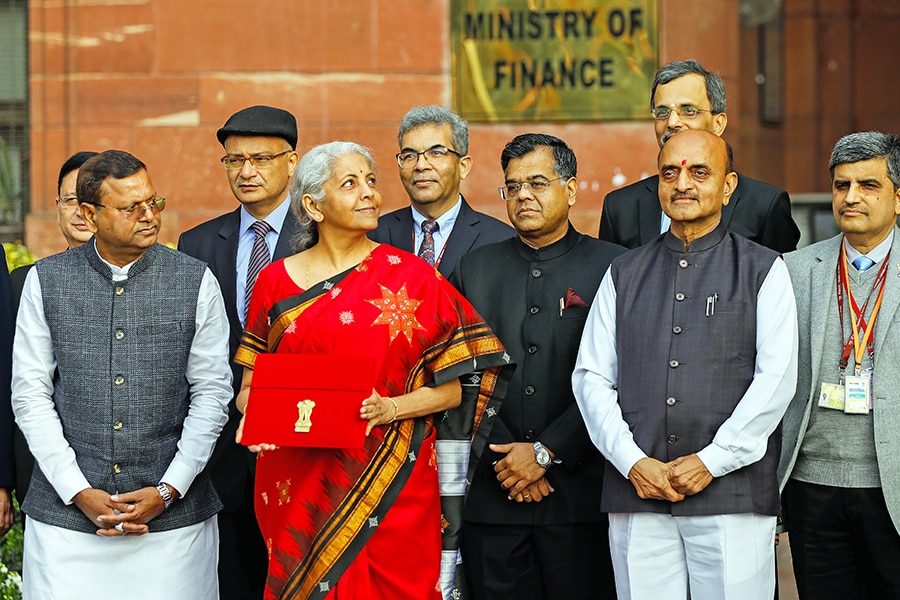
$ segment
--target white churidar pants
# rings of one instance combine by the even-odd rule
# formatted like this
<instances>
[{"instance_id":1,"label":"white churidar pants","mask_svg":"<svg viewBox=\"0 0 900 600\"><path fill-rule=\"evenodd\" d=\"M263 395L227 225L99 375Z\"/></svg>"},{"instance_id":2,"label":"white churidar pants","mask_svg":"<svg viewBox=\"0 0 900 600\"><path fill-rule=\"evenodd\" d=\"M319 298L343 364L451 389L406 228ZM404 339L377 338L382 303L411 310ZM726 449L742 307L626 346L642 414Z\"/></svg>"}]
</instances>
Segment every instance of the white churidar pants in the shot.
<instances>
[{"instance_id":1,"label":"white churidar pants","mask_svg":"<svg viewBox=\"0 0 900 600\"><path fill-rule=\"evenodd\" d=\"M770 600L774 595L775 578L774 545L776 517L753 514L737 514L675 517L667 514L645 513L610 513L609 518L609 539L619 600L678 600L690 598L694 600Z\"/></svg>"}]
</instances>

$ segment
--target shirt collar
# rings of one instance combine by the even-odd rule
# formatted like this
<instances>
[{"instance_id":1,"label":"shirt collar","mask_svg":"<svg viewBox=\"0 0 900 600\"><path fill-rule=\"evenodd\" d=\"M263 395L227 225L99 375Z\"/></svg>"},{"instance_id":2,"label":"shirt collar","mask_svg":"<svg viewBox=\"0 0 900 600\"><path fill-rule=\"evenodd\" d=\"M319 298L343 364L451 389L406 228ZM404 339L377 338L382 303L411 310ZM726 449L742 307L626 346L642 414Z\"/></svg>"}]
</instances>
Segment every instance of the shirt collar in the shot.
<instances>
[{"instance_id":1,"label":"shirt collar","mask_svg":"<svg viewBox=\"0 0 900 600\"><path fill-rule=\"evenodd\" d=\"M879 244L865 255L877 264L881 263L891 250L894 234L894 229L890 234ZM843 242L846 249L848 263L852 263L857 258L863 255L857 250L847 241L845 236Z\"/></svg>"},{"instance_id":2,"label":"shirt collar","mask_svg":"<svg viewBox=\"0 0 900 600\"><path fill-rule=\"evenodd\" d=\"M445 235L451 231L459 214L461 207L461 195L454 206L435 220L439 227L437 231ZM421 232L422 223L427 219L411 205L415 233Z\"/></svg>"},{"instance_id":3,"label":"shirt collar","mask_svg":"<svg viewBox=\"0 0 900 600\"><path fill-rule=\"evenodd\" d=\"M280 234L285 219L290 208L290 193L285 200L268 215L263 220L268 223L276 234ZM243 236L254 222L258 220L249 213L244 206L241 206L240 213L240 220L239 235Z\"/></svg>"}]
</instances>

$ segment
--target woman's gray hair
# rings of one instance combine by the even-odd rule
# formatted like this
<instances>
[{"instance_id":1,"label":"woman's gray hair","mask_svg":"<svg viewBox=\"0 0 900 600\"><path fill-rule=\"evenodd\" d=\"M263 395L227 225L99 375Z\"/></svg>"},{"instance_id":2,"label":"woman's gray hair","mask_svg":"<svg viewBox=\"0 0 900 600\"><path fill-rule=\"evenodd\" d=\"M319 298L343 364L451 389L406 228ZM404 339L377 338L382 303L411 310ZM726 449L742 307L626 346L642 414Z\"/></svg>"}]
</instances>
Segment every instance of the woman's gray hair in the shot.
<instances>
[{"instance_id":1,"label":"woman's gray hair","mask_svg":"<svg viewBox=\"0 0 900 600\"><path fill-rule=\"evenodd\" d=\"M298 252L317 244L318 238L317 224L307 212L303 205L302 198L308 193L316 203L322 202L325 196L324 184L334 176L334 166L338 159L348 154L360 154L365 158L370 168L375 169L375 163L371 150L353 142L335 141L313 147L300 159L294 174L290 193L291 197L291 209L300 224L300 228L291 241L293 251Z\"/></svg>"}]
</instances>

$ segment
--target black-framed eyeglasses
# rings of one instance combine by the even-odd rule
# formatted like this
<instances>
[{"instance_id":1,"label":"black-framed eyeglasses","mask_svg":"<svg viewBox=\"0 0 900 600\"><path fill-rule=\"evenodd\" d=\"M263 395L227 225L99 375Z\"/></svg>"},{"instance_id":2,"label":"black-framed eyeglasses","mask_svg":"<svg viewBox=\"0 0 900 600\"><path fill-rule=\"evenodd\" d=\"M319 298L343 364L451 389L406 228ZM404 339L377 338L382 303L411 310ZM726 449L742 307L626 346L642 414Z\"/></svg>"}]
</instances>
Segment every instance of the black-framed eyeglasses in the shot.
<instances>
[{"instance_id":1,"label":"black-framed eyeglasses","mask_svg":"<svg viewBox=\"0 0 900 600\"><path fill-rule=\"evenodd\" d=\"M162 197L156 197L144 201L138 202L126 208L112 207L98 203L86 203L101 208L106 208L118 211L123 214L127 218L134 220L139 219L148 209L155 214L162 212L165 208L166 204L166 198Z\"/></svg>"},{"instance_id":2,"label":"black-framed eyeglasses","mask_svg":"<svg viewBox=\"0 0 900 600\"><path fill-rule=\"evenodd\" d=\"M498 188L502 200L506 200L517 197L522 189L529 191L535 195L540 195L548 190L551 183L565 178L561 176L556 178L548 180L544 179L537 179L525 182L509 182L505 185Z\"/></svg>"},{"instance_id":3,"label":"black-framed eyeglasses","mask_svg":"<svg viewBox=\"0 0 900 600\"><path fill-rule=\"evenodd\" d=\"M61 196L56 198L56 203L64 207L68 208L72 208L78 206L78 200L77 196L73 195L67 196Z\"/></svg>"},{"instance_id":4,"label":"black-framed eyeglasses","mask_svg":"<svg viewBox=\"0 0 900 600\"><path fill-rule=\"evenodd\" d=\"M445 159L451 154L461 158L463 155L456 151L442 146L435 146L423 151L406 150L401 152L396 155L399 167L409 168L417 163L419 156L424 156L427 162L431 164L439 163Z\"/></svg>"},{"instance_id":5,"label":"black-framed eyeglasses","mask_svg":"<svg viewBox=\"0 0 900 600\"><path fill-rule=\"evenodd\" d=\"M250 156L234 155L226 155L220 159L226 170L238 170L242 169L245 162L249 161L254 168L259 169L263 169L271 167L274 163L275 159L281 156L292 152L292 150L286 150L279 153L273 154L262 154Z\"/></svg>"},{"instance_id":6,"label":"black-framed eyeglasses","mask_svg":"<svg viewBox=\"0 0 900 600\"><path fill-rule=\"evenodd\" d=\"M685 105L669 107L665 106L658 106L651 109L650 114L657 120L668 120L673 110L683 119L691 119L695 118L701 113L712 113L712 111L707 109L702 109L692 105L685 104Z\"/></svg>"}]
</instances>

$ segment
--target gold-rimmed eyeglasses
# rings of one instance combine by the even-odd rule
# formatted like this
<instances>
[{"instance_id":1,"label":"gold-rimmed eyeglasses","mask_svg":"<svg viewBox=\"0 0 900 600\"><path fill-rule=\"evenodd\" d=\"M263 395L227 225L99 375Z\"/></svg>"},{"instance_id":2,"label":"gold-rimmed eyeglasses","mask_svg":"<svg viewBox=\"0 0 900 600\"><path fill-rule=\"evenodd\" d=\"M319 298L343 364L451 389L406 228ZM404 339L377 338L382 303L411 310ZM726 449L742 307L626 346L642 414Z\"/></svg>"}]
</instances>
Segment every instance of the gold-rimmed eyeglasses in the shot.
<instances>
[{"instance_id":1,"label":"gold-rimmed eyeglasses","mask_svg":"<svg viewBox=\"0 0 900 600\"><path fill-rule=\"evenodd\" d=\"M166 204L166 198L162 197L157 197L135 203L128 207L124 208L113 207L97 203L86 203L101 208L106 208L120 212L127 218L134 220L139 219L148 210L155 214L162 212L165 208Z\"/></svg>"},{"instance_id":2,"label":"gold-rimmed eyeglasses","mask_svg":"<svg viewBox=\"0 0 900 600\"><path fill-rule=\"evenodd\" d=\"M78 203L78 198L74 195L70 195L68 196L60 196L55 199L56 203L61 206L66 208L70 208L77 207Z\"/></svg>"},{"instance_id":3,"label":"gold-rimmed eyeglasses","mask_svg":"<svg viewBox=\"0 0 900 600\"><path fill-rule=\"evenodd\" d=\"M265 169L273 166L275 159L281 156L292 152L292 150L287 150L274 154L261 154L249 156L237 155L226 155L220 159L226 170L238 170L242 169L245 162L249 161L255 169Z\"/></svg>"},{"instance_id":4,"label":"gold-rimmed eyeglasses","mask_svg":"<svg viewBox=\"0 0 900 600\"><path fill-rule=\"evenodd\" d=\"M651 115L657 120L665 120L669 119L672 112L676 112L678 116L684 119L691 119L695 118L701 113L713 113L708 109L702 109L692 105L687 104L678 106L657 106L650 110Z\"/></svg>"},{"instance_id":5,"label":"gold-rimmed eyeglasses","mask_svg":"<svg viewBox=\"0 0 900 600\"><path fill-rule=\"evenodd\" d=\"M507 200L517 197L522 189L529 191L535 195L540 195L547 191L552 182L565 178L561 176L556 178L548 180L544 179L536 179L525 182L509 182L505 185L498 188L502 200Z\"/></svg>"}]
</instances>

